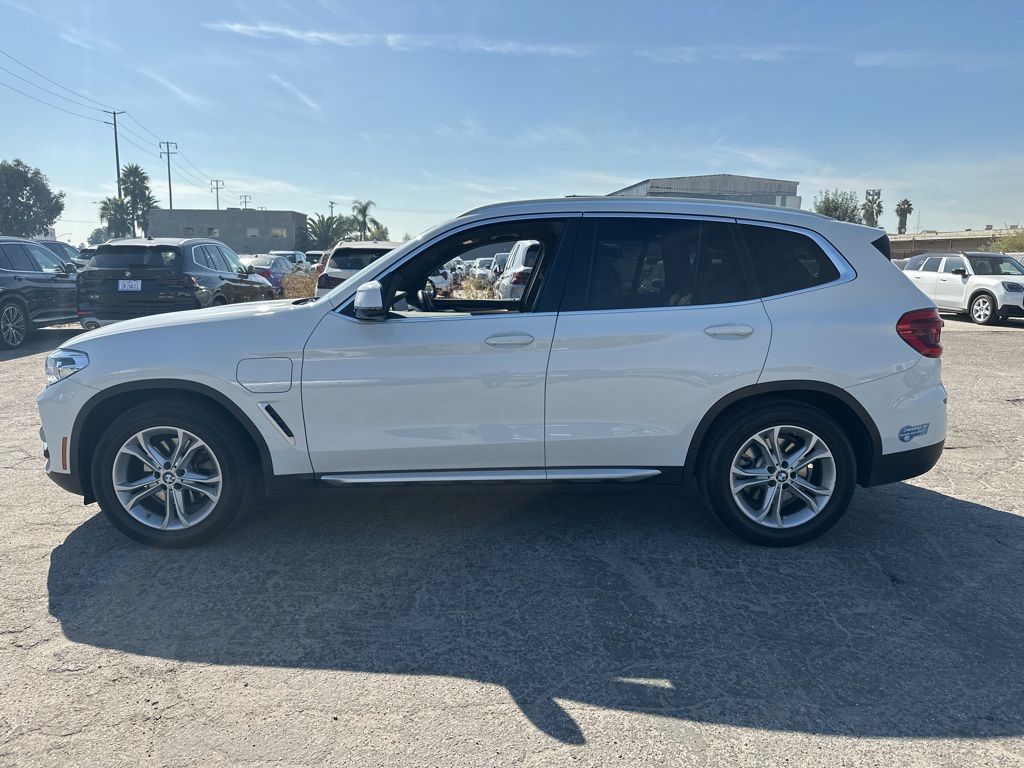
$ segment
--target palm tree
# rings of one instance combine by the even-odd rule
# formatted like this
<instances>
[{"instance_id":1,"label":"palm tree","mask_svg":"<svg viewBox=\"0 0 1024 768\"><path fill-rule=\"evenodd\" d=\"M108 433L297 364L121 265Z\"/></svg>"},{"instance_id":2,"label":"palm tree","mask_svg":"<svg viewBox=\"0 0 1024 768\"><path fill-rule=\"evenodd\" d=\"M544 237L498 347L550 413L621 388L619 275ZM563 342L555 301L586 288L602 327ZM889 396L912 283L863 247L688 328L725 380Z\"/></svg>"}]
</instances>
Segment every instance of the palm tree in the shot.
<instances>
[{"instance_id":1,"label":"palm tree","mask_svg":"<svg viewBox=\"0 0 1024 768\"><path fill-rule=\"evenodd\" d=\"M128 206L123 199L115 197L106 197L100 202L99 216L101 223L106 224L108 238L115 238L126 237L133 234L134 230Z\"/></svg>"},{"instance_id":2,"label":"palm tree","mask_svg":"<svg viewBox=\"0 0 1024 768\"><path fill-rule=\"evenodd\" d=\"M871 227L877 227L879 219L883 211L881 200L881 190L877 189L868 189L865 194L865 200L862 205L863 219L864 224Z\"/></svg>"},{"instance_id":3,"label":"palm tree","mask_svg":"<svg viewBox=\"0 0 1024 768\"><path fill-rule=\"evenodd\" d=\"M898 217L898 234L906 234L907 222L909 215L914 211L910 199L904 198L895 206L895 212Z\"/></svg>"},{"instance_id":4,"label":"palm tree","mask_svg":"<svg viewBox=\"0 0 1024 768\"><path fill-rule=\"evenodd\" d=\"M375 220L369 228L367 239L375 241L385 241L389 240L389 232L386 226Z\"/></svg>"},{"instance_id":5,"label":"palm tree","mask_svg":"<svg viewBox=\"0 0 1024 768\"><path fill-rule=\"evenodd\" d=\"M352 205L352 217L356 225L356 229L360 235L359 239L364 240L368 239L368 232L371 227L380 226L380 222L369 215L370 209L375 206L375 202L371 200L361 201L356 199Z\"/></svg>"},{"instance_id":6,"label":"palm tree","mask_svg":"<svg viewBox=\"0 0 1024 768\"><path fill-rule=\"evenodd\" d=\"M138 164L127 164L122 168L121 177L121 183L124 200L127 208L133 234L137 234L136 226L140 228L144 234L148 231L148 212L157 206L157 201L149 185L150 179L147 173Z\"/></svg>"},{"instance_id":7,"label":"palm tree","mask_svg":"<svg viewBox=\"0 0 1024 768\"><path fill-rule=\"evenodd\" d=\"M354 225L351 219L345 216L326 216L316 213L316 217L307 217L307 239L318 249L327 249L351 233L354 229Z\"/></svg>"}]
</instances>

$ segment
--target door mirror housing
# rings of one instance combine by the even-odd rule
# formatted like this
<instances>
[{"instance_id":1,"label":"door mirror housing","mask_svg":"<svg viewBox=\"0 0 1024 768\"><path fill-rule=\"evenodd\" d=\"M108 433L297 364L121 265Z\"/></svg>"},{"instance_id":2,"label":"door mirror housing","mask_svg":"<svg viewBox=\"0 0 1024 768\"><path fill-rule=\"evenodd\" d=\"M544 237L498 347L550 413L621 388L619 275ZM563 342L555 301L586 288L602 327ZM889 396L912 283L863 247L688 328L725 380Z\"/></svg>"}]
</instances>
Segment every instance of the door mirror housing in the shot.
<instances>
[{"instance_id":1,"label":"door mirror housing","mask_svg":"<svg viewBox=\"0 0 1024 768\"><path fill-rule=\"evenodd\" d=\"M967 277L968 275L966 268L962 267L957 267L952 270L952 274L957 275L963 277Z\"/></svg>"},{"instance_id":2,"label":"door mirror housing","mask_svg":"<svg viewBox=\"0 0 1024 768\"><path fill-rule=\"evenodd\" d=\"M241 268L245 275L250 275L255 274L255 269L253 265L248 265Z\"/></svg>"},{"instance_id":3,"label":"door mirror housing","mask_svg":"<svg viewBox=\"0 0 1024 768\"><path fill-rule=\"evenodd\" d=\"M359 286L356 290L354 301L355 315L357 319L367 321L382 321L386 319L387 312L384 306L382 284L378 281L369 281Z\"/></svg>"}]
</instances>

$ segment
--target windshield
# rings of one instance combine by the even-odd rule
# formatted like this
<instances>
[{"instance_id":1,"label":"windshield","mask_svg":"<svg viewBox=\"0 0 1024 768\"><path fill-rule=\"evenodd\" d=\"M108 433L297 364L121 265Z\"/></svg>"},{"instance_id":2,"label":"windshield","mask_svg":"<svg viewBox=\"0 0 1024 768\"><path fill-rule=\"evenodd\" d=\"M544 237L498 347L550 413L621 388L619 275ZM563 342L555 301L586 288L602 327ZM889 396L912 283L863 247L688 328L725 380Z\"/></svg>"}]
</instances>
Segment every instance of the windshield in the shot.
<instances>
[{"instance_id":1,"label":"windshield","mask_svg":"<svg viewBox=\"0 0 1024 768\"><path fill-rule=\"evenodd\" d=\"M382 256L387 254L390 251L381 249L375 250L362 250L348 249L331 256L329 261L328 268L343 270L360 270L371 264Z\"/></svg>"},{"instance_id":2,"label":"windshield","mask_svg":"<svg viewBox=\"0 0 1024 768\"><path fill-rule=\"evenodd\" d=\"M180 267L181 261L180 252L176 249L164 246L143 247L127 246L125 247L102 247L93 255L90 265L102 269L115 269L176 268Z\"/></svg>"},{"instance_id":3,"label":"windshield","mask_svg":"<svg viewBox=\"0 0 1024 768\"><path fill-rule=\"evenodd\" d=\"M1013 258L1001 255L968 255L967 257L975 274L980 276L989 275L1011 275L1015 276L1024 275L1024 267Z\"/></svg>"}]
</instances>

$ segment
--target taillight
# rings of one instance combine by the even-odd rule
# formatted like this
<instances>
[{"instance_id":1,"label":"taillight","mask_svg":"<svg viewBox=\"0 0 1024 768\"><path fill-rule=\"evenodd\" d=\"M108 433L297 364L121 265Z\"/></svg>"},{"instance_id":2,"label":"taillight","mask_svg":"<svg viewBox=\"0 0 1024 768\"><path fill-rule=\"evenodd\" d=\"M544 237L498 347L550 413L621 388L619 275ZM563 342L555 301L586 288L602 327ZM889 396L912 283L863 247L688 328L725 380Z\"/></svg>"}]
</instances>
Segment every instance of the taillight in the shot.
<instances>
[{"instance_id":1,"label":"taillight","mask_svg":"<svg viewBox=\"0 0 1024 768\"><path fill-rule=\"evenodd\" d=\"M527 270L519 270L514 273L511 279L511 285L521 285L525 284L529 273Z\"/></svg>"},{"instance_id":2,"label":"taillight","mask_svg":"<svg viewBox=\"0 0 1024 768\"><path fill-rule=\"evenodd\" d=\"M272 274L270 270L261 270L257 273L262 277L263 277L267 279L271 279Z\"/></svg>"},{"instance_id":3,"label":"taillight","mask_svg":"<svg viewBox=\"0 0 1024 768\"><path fill-rule=\"evenodd\" d=\"M896 331L903 340L923 356L931 358L939 358L943 350L940 340L943 323L935 308L914 310L906 313L897 321Z\"/></svg>"},{"instance_id":4,"label":"taillight","mask_svg":"<svg viewBox=\"0 0 1024 768\"><path fill-rule=\"evenodd\" d=\"M184 275L184 281L185 287L190 288L197 289L201 287L199 282L195 276L189 275Z\"/></svg>"}]
</instances>

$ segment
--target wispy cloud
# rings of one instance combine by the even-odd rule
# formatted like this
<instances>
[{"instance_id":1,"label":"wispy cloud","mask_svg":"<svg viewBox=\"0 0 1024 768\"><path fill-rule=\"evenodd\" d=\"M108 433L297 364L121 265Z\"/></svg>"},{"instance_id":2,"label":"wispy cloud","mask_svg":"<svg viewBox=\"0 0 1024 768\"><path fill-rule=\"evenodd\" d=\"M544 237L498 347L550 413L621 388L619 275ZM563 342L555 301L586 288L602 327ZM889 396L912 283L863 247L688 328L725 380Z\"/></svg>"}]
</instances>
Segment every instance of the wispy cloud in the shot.
<instances>
[{"instance_id":1,"label":"wispy cloud","mask_svg":"<svg viewBox=\"0 0 1024 768\"><path fill-rule=\"evenodd\" d=\"M200 96L185 90L160 74L148 69L139 69L140 73L163 87L183 102L194 107L205 106L208 102Z\"/></svg>"},{"instance_id":2,"label":"wispy cloud","mask_svg":"<svg viewBox=\"0 0 1024 768\"><path fill-rule=\"evenodd\" d=\"M980 71L1000 67L1007 63L1004 59L983 53L948 50L910 50L879 50L858 52L854 56L853 62L856 67L901 69L912 68L945 68L960 71Z\"/></svg>"},{"instance_id":3,"label":"wispy cloud","mask_svg":"<svg viewBox=\"0 0 1024 768\"><path fill-rule=\"evenodd\" d=\"M819 52L827 49L811 46L785 45L773 45L771 46L677 46L648 48L634 51L635 56L659 63L672 64L684 64L708 61L743 63L774 63L797 59L805 54Z\"/></svg>"},{"instance_id":4,"label":"wispy cloud","mask_svg":"<svg viewBox=\"0 0 1024 768\"><path fill-rule=\"evenodd\" d=\"M272 74L268 77L297 100L317 113L321 112L321 106L305 93L301 90L276 74Z\"/></svg>"},{"instance_id":5,"label":"wispy cloud","mask_svg":"<svg viewBox=\"0 0 1024 768\"><path fill-rule=\"evenodd\" d=\"M384 47L392 50L406 52L435 49L461 52L524 56L575 57L589 55L590 47L567 44L549 44L461 35L436 35L395 33L385 34L349 33L304 29L261 23L252 24L236 22L212 22L205 25L211 30L231 33L246 37L264 39L289 39L312 45L327 44L343 47Z\"/></svg>"}]
</instances>

